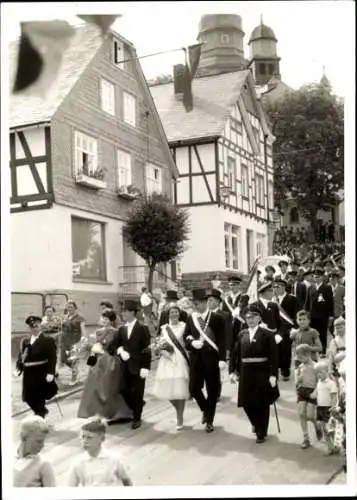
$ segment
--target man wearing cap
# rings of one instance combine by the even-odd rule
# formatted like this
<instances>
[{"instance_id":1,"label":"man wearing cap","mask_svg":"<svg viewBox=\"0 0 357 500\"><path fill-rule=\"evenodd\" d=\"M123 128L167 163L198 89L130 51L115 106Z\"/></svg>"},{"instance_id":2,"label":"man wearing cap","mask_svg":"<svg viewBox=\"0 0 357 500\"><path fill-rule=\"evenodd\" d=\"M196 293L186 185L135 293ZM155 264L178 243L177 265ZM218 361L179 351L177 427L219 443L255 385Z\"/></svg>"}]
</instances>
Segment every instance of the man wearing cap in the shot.
<instances>
[{"instance_id":1,"label":"man wearing cap","mask_svg":"<svg viewBox=\"0 0 357 500\"><path fill-rule=\"evenodd\" d=\"M196 310L189 316L183 337L185 344L190 356L190 392L192 396L196 401L202 412L202 423L206 425L206 432L210 433L214 430L213 426L217 402L221 384L220 370L225 368L226 354L225 327L224 320L221 316L210 311L207 306L207 295L205 289L192 289L193 304ZM202 391L204 383L206 387L207 399L204 395Z\"/></svg>"},{"instance_id":2,"label":"man wearing cap","mask_svg":"<svg viewBox=\"0 0 357 500\"><path fill-rule=\"evenodd\" d=\"M290 293L296 297L297 301L297 307L299 311L304 308L306 303L307 289L306 283L303 280L303 275L304 271L299 272L299 270L292 269L289 273L289 283L291 291Z\"/></svg>"},{"instance_id":3,"label":"man wearing cap","mask_svg":"<svg viewBox=\"0 0 357 500\"><path fill-rule=\"evenodd\" d=\"M273 282L268 282L261 286L258 290L258 300L254 304L255 307L259 309L262 321L266 328L276 333L280 327L281 323L280 317L279 308L276 303L272 302L273 296Z\"/></svg>"},{"instance_id":4,"label":"man wearing cap","mask_svg":"<svg viewBox=\"0 0 357 500\"><path fill-rule=\"evenodd\" d=\"M325 354L327 345L327 333L334 318L334 314L333 293L330 285L323 283L324 269L316 267L314 271L315 284L309 287L307 299L307 304L311 319L311 327L315 329L319 332L322 346L322 353Z\"/></svg>"},{"instance_id":5,"label":"man wearing cap","mask_svg":"<svg viewBox=\"0 0 357 500\"><path fill-rule=\"evenodd\" d=\"M158 335L159 335L161 331L161 327L169 322L169 313L167 307L171 304L177 304L179 300L179 298L176 290L168 290L166 294L165 301L166 299L166 305L165 309L161 312L159 320L158 331ZM184 310L180 309L180 312L179 321L186 323L188 318L188 315Z\"/></svg>"},{"instance_id":6,"label":"man wearing cap","mask_svg":"<svg viewBox=\"0 0 357 500\"><path fill-rule=\"evenodd\" d=\"M236 309L238 306L241 293L242 279L238 276L231 276L228 280L228 284L230 289L230 293L228 295L223 301L222 307L226 312L230 313L232 319L233 319L232 314L232 310Z\"/></svg>"},{"instance_id":7,"label":"man wearing cap","mask_svg":"<svg viewBox=\"0 0 357 500\"><path fill-rule=\"evenodd\" d=\"M345 287L339 282L340 276L339 270L335 269L329 274L330 278L330 285L332 289L333 294L334 306L334 317L337 318L341 316L343 312L344 307Z\"/></svg>"},{"instance_id":8,"label":"man wearing cap","mask_svg":"<svg viewBox=\"0 0 357 500\"><path fill-rule=\"evenodd\" d=\"M138 429L141 425L141 418L144 402L144 397L145 381L149 373L151 362L151 352L150 345L151 339L149 330L147 326L140 323L137 319L137 313L139 309L139 303L134 300L125 300L123 307L122 313L125 325L120 327L110 344L108 344L108 353L114 356L119 356L123 364L122 374L123 386L118 389L120 391L129 407L133 412L133 416L132 429Z\"/></svg>"},{"instance_id":9,"label":"man wearing cap","mask_svg":"<svg viewBox=\"0 0 357 500\"><path fill-rule=\"evenodd\" d=\"M281 259L278 263L278 265L280 269L280 274L275 277L277 278L287 280L288 278L288 272L287 274L288 266L289 264L287 260L283 259Z\"/></svg>"},{"instance_id":10,"label":"man wearing cap","mask_svg":"<svg viewBox=\"0 0 357 500\"><path fill-rule=\"evenodd\" d=\"M248 327L240 333L233 354L230 359L229 370L231 383L236 382L239 378L238 397L238 406L243 408L256 434L256 442L259 444L264 442L267 436L270 413L270 406L279 396L279 391L277 386L278 366L278 349L272 333L260 325L261 320L260 309L257 305L251 304L246 315L246 320Z\"/></svg>"},{"instance_id":11,"label":"man wearing cap","mask_svg":"<svg viewBox=\"0 0 357 500\"><path fill-rule=\"evenodd\" d=\"M290 371L292 356L292 342L290 338L290 333L293 326L294 328L296 321L296 315L298 311L298 306L297 299L291 294L287 293L287 282L278 278L274 281L273 288L276 290L281 322L280 326L279 333L282 338L282 340L279 345L279 365L284 382L290 380Z\"/></svg>"},{"instance_id":12,"label":"man wearing cap","mask_svg":"<svg viewBox=\"0 0 357 500\"><path fill-rule=\"evenodd\" d=\"M30 407L35 414L44 418L48 412L45 403L48 398L48 384L53 383L55 376L57 355L56 354L56 344L52 337L44 335L41 330L41 326L42 318L32 315L26 319L25 323L29 328L32 336L24 338L21 342L20 351L16 365L16 376L23 374L22 397L23 401Z\"/></svg>"}]
</instances>

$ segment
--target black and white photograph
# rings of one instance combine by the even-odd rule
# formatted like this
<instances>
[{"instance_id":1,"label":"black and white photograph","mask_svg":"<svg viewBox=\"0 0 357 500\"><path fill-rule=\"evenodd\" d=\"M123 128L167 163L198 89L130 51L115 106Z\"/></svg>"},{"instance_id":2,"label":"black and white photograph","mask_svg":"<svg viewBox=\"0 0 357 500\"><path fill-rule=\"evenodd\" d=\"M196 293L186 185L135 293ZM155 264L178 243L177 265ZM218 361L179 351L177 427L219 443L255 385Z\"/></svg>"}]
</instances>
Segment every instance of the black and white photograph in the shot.
<instances>
[{"instance_id":1,"label":"black and white photograph","mask_svg":"<svg viewBox=\"0 0 357 500\"><path fill-rule=\"evenodd\" d=\"M1 8L1 234L2 316L1 373L2 385L1 440L3 498L120 498L354 496L356 492L355 195L355 6L353 1L315 1L253 1L2 3Z\"/></svg>"}]
</instances>

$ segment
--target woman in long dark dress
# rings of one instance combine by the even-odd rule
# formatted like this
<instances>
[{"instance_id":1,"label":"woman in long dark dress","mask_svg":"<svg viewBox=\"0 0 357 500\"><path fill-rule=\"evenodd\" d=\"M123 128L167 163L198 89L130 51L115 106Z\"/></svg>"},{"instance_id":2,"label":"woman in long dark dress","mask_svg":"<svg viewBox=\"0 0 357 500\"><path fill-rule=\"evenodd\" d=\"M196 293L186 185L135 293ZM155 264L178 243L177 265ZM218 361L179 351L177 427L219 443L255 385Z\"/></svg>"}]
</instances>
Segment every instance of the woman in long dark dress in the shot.
<instances>
[{"instance_id":1,"label":"woman in long dark dress","mask_svg":"<svg viewBox=\"0 0 357 500\"><path fill-rule=\"evenodd\" d=\"M102 327L95 332L95 342L92 347L90 356L88 362L91 365L84 388L78 412L78 418L87 418L96 415L103 417L111 421L126 420L132 418L132 412L126 404L122 396L119 392L120 388L122 363L119 357L115 357L108 354L107 349L108 344L112 341L114 336L117 331L114 326L116 319L116 315L114 311L109 310L102 312L101 323Z\"/></svg>"}]
</instances>

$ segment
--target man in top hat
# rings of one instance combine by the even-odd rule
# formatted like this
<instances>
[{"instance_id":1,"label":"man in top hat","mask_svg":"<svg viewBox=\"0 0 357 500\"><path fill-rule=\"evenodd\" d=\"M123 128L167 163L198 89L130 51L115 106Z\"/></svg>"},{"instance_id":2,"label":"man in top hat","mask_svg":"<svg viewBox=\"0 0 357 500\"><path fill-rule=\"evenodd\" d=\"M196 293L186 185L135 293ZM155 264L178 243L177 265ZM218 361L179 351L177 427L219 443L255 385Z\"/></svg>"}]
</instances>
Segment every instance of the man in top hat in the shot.
<instances>
[{"instance_id":1,"label":"man in top hat","mask_svg":"<svg viewBox=\"0 0 357 500\"><path fill-rule=\"evenodd\" d=\"M322 346L322 353L325 354L327 345L327 333L334 318L334 314L333 293L330 285L323 283L324 273L324 268L314 268L314 275L315 283L309 287L307 298L307 305L311 320L311 328L316 329L319 333Z\"/></svg>"},{"instance_id":2,"label":"man in top hat","mask_svg":"<svg viewBox=\"0 0 357 500\"><path fill-rule=\"evenodd\" d=\"M232 311L238 307L240 296L242 292L242 278L238 276L232 276L228 279L228 283L230 291L228 295L223 299L222 309L230 313L233 320Z\"/></svg>"},{"instance_id":3,"label":"man in top hat","mask_svg":"<svg viewBox=\"0 0 357 500\"><path fill-rule=\"evenodd\" d=\"M270 413L270 406L279 396L279 391L277 386L278 366L278 348L271 332L261 326L260 308L253 304L248 309L246 316L247 329L241 331L233 354L230 359L229 371L231 383L236 382L239 378L238 397L238 406L243 408L256 434L256 442L259 444L264 442L267 436Z\"/></svg>"},{"instance_id":4,"label":"man in top hat","mask_svg":"<svg viewBox=\"0 0 357 500\"><path fill-rule=\"evenodd\" d=\"M193 303L196 310L188 318L183 338L190 357L190 392L192 396L196 401L203 415L201 423L206 424L206 431L209 433L215 430L213 426L217 402L221 385L221 381L220 370L224 369L226 365L226 355L225 326L223 317L210 311L207 306L207 295L205 289L196 289L192 291ZM206 387L207 399L204 395L202 391L204 383Z\"/></svg>"},{"instance_id":5,"label":"man in top hat","mask_svg":"<svg viewBox=\"0 0 357 500\"><path fill-rule=\"evenodd\" d=\"M258 300L253 304L260 312L261 319L266 328L276 333L280 327L281 323L279 308L277 304L273 302L273 283L271 282L266 283L258 289Z\"/></svg>"},{"instance_id":6,"label":"man in top hat","mask_svg":"<svg viewBox=\"0 0 357 500\"><path fill-rule=\"evenodd\" d=\"M339 281L340 279L340 273L338 269L334 269L329 275L330 279L330 285L332 289L333 294L334 306L334 317L337 318L341 316L343 312L344 308L345 288Z\"/></svg>"},{"instance_id":7,"label":"man in top hat","mask_svg":"<svg viewBox=\"0 0 357 500\"><path fill-rule=\"evenodd\" d=\"M23 374L22 395L22 399L32 410L34 414L44 418L48 412L45 405L46 399L50 399L48 396L48 384L54 382L56 367L56 344L52 337L44 335L41 330L41 324L42 320L39 316L31 315L26 319L25 323L28 327L31 335L21 340L20 351L16 365L16 376Z\"/></svg>"},{"instance_id":8,"label":"man in top hat","mask_svg":"<svg viewBox=\"0 0 357 500\"><path fill-rule=\"evenodd\" d=\"M168 306L172 304L177 304L179 300L178 294L176 290L168 290L166 294L165 301L166 299L166 306L160 315L158 328L157 332L159 336L161 330L161 326L168 323L169 321L169 317ZM186 323L188 318L188 315L184 310L180 309L180 312L179 321Z\"/></svg>"},{"instance_id":9,"label":"man in top hat","mask_svg":"<svg viewBox=\"0 0 357 500\"><path fill-rule=\"evenodd\" d=\"M122 376L123 382L122 386L118 389L122 394L128 406L133 412L133 416L132 429L138 429L141 425L141 419L144 402L144 397L145 381L149 373L151 362L151 352L150 345L151 339L149 330L147 326L140 323L137 319L137 315L139 308L139 303L134 300L125 300L123 307L122 313L125 325L121 326L110 344L108 344L108 353L114 356L119 356L123 364Z\"/></svg>"},{"instance_id":10,"label":"man in top hat","mask_svg":"<svg viewBox=\"0 0 357 500\"><path fill-rule=\"evenodd\" d=\"M287 260L283 259L281 259L278 263L278 265L280 269L280 274L275 277L280 279L287 280L288 278L288 266L289 264Z\"/></svg>"},{"instance_id":11,"label":"man in top hat","mask_svg":"<svg viewBox=\"0 0 357 500\"><path fill-rule=\"evenodd\" d=\"M275 279L273 287L276 291L276 299L279 306L281 325L280 323L279 335L283 338L279 345L279 365L284 382L290 380L290 371L292 356L292 343L290 336L291 329L296 325L296 315L298 311L298 304L295 296L287 292L287 282L280 279Z\"/></svg>"}]
</instances>

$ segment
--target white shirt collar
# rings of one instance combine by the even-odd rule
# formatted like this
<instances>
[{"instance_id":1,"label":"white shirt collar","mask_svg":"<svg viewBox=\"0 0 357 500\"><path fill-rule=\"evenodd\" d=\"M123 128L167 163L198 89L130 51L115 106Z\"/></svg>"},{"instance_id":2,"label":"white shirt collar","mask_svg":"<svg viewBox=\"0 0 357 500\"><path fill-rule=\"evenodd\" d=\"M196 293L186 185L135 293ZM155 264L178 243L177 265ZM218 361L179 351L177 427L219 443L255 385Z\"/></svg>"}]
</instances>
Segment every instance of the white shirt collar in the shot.
<instances>
[{"instance_id":1,"label":"white shirt collar","mask_svg":"<svg viewBox=\"0 0 357 500\"><path fill-rule=\"evenodd\" d=\"M209 311L207 308L206 311L204 313L200 313L196 311L195 313L197 317L199 317L205 320L209 312Z\"/></svg>"},{"instance_id":2,"label":"white shirt collar","mask_svg":"<svg viewBox=\"0 0 357 500\"><path fill-rule=\"evenodd\" d=\"M286 291L283 295L279 296L279 304L280 304L287 294L287 293Z\"/></svg>"},{"instance_id":3,"label":"white shirt collar","mask_svg":"<svg viewBox=\"0 0 357 500\"><path fill-rule=\"evenodd\" d=\"M248 329L249 333L250 341L252 341L252 339L253 339L256 332L259 327L259 325L255 326L257 327L251 328Z\"/></svg>"},{"instance_id":4,"label":"white shirt collar","mask_svg":"<svg viewBox=\"0 0 357 500\"><path fill-rule=\"evenodd\" d=\"M263 304L265 307L266 309L269 301L266 299L261 297L259 299Z\"/></svg>"},{"instance_id":5,"label":"white shirt collar","mask_svg":"<svg viewBox=\"0 0 357 500\"><path fill-rule=\"evenodd\" d=\"M129 323L128 321L125 325L127 328L129 333L132 329L133 329L137 320L136 317L134 320Z\"/></svg>"}]
</instances>

